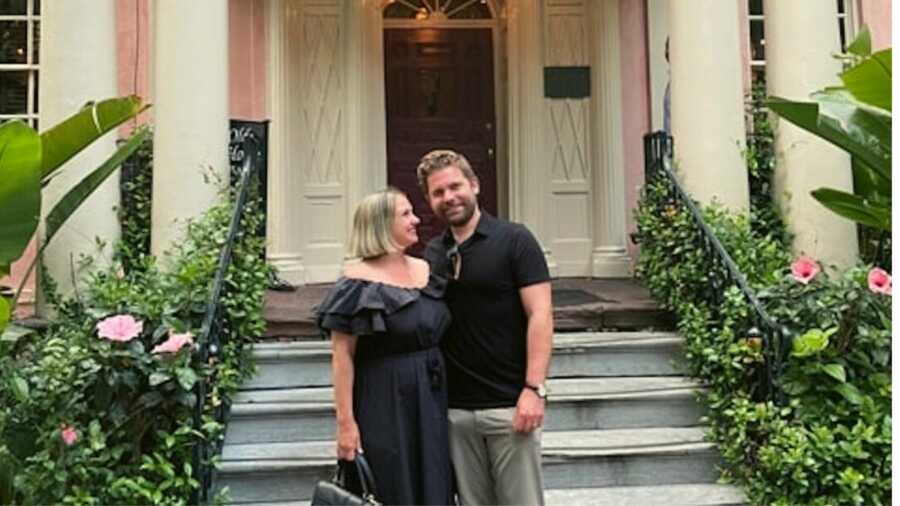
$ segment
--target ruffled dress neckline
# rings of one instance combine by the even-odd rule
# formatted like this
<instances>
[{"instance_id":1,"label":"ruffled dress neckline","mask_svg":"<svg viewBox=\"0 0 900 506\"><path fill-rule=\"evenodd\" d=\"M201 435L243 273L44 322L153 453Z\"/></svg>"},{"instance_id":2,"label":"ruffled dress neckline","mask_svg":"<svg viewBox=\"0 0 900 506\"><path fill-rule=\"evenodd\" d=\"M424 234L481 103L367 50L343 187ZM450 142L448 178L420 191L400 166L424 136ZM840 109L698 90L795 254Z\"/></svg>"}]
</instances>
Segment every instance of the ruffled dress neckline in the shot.
<instances>
[{"instance_id":1,"label":"ruffled dress neckline","mask_svg":"<svg viewBox=\"0 0 900 506\"><path fill-rule=\"evenodd\" d=\"M358 278L340 277L326 297L316 308L318 327L332 327L327 323L339 320L349 322L349 329L353 335L369 335L386 331L384 318L415 302L423 295L436 300L444 296L447 282L441 277L431 273L427 284L422 288L407 287Z\"/></svg>"}]
</instances>

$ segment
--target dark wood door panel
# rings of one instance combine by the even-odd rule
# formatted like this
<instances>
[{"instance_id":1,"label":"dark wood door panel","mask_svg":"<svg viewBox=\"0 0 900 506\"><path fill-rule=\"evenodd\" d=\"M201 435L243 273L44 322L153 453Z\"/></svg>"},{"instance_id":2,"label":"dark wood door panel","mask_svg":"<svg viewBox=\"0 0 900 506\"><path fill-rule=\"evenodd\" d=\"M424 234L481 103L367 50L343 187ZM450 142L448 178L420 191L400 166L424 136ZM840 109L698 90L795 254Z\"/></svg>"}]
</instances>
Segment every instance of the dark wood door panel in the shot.
<instances>
[{"instance_id":1,"label":"dark wood door panel","mask_svg":"<svg viewBox=\"0 0 900 506\"><path fill-rule=\"evenodd\" d=\"M425 201L416 179L415 168L421 156L433 149L452 149L462 153L469 159L481 181L480 206L489 212L496 215L497 191L495 161L493 155L496 149L492 35L490 29L388 29L384 32L387 126L388 183L408 193L421 222L419 232L420 244L410 250L415 254L420 253L423 245L444 227L433 215Z\"/></svg>"}]
</instances>

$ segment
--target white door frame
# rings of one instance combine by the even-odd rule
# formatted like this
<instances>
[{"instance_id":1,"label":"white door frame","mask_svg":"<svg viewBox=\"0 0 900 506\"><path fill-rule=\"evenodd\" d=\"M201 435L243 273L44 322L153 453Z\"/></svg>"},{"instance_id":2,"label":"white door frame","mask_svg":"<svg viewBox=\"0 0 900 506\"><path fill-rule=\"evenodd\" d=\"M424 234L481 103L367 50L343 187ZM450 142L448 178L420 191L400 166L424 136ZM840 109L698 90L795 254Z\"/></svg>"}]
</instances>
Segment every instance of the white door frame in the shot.
<instances>
[{"instance_id":1,"label":"white door frame","mask_svg":"<svg viewBox=\"0 0 900 506\"><path fill-rule=\"evenodd\" d=\"M449 28L491 27L493 34L497 156L498 211L501 215L528 225L544 246L553 273L555 266L548 242L552 201L540 151L544 148L546 104L543 94L544 25L541 17L545 3L557 0L517 0L501 6L497 0L487 0L494 16L493 20L427 22L383 19L382 10L388 0L268 0L268 109L271 120L269 230L273 230L269 257L289 282L300 283L334 280L344 259L333 258L324 265L315 265L297 225L309 217L301 206L304 196L303 174L290 168L299 166L291 139L294 84L286 82L289 58L285 25L298 8L330 8L340 16L342 93L341 112L343 176L330 198L340 211L329 217L332 251L340 251L349 231L353 206L366 194L384 187L387 182L383 28L431 26ZM591 34L592 55L591 62L594 86L591 126L592 191L595 201L592 208L593 259L587 257L585 275L604 276L627 275L620 267L628 263L619 237L624 237L624 165L622 161L620 72L616 69L619 59L617 0L599 0L601 7L587 10L598 29L614 28L605 35ZM610 202L621 203L622 209L612 209Z\"/></svg>"}]
</instances>

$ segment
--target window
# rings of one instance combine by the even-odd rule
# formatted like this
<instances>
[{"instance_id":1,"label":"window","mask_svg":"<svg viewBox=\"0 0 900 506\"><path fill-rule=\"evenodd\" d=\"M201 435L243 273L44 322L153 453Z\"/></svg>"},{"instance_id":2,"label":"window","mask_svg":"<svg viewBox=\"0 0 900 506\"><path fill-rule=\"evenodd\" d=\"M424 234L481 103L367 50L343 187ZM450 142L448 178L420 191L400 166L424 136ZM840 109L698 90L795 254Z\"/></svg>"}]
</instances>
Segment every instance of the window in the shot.
<instances>
[{"instance_id":1,"label":"window","mask_svg":"<svg viewBox=\"0 0 900 506\"><path fill-rule=\"evenodd\" d=\"M750 58L750 63L754 82L764 80L765 66L765 48L764 25L763 0L748 0L749 6ZM856 22L852 9L852 0L837 0L838 21L841 48L843 52L856 34Z\"/></svg>"},{"instance_id":2,"label":"window","mask_svg":"<svg viewBox=\"0 0 900 506\"><path fill-rule=\"evenodd\" d=\"M23 119L36 129L38 125L38 81L40 26L40 0L0 0L0 122L12 119Z\"/></svg>"},{"instance_id":3,"label":"window","mask_svg":"<svg viewBox=\"0 0 900 506\"><path fill-rule=\"evenodd\" d=\"M391 0L384 10L384 17L391 19L441 20L448 19L491 19L491 12L486 0Z\"/></svg>"}]
</instances>

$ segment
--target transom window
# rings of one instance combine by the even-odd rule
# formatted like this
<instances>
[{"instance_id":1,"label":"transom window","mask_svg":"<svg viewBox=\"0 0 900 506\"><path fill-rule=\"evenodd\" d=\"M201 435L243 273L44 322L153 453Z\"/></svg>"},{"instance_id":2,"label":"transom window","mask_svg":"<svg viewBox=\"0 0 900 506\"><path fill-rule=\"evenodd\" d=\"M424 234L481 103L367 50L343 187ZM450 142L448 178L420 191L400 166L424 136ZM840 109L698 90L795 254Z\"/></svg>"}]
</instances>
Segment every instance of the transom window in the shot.
<instances>
[{"instance_id":1,"label":"transom window","mask_svg":"<svg viewBox=\"0 0 900 506\"><path fill-rule=\"evenodd\" d=\"M764 23L763 0L748 0L749 8L750 41L751 45L751 66L754 80L760 80L764 78L766 61L765 56L765 44ZM856 34L857 24L851 8L853 2L846 0L837 0L837 19L839 30L841 50L845 51L848 44Z\"/></svg>"},{"instance_id":2,"label":"transom window","mask_svg":"<svg viewBox=\"0 0 900 506\"><path fill-rule=\"evenodd\" d=\"M491 19L492 15L486 0L391 0L384 10L384 17L391 19L411 19L423 21L428 20L438 20L457 19L461 20L470 19Z\"/></svg>"},{"instance_id":3,"label":"transom window","mask_svg":"<svg viewBox=\"0 0 900 506\"><path fill-rule=\"evenodd\" d=\"M40 22L40 0L0 0L0 123L12 119L23 119L36 129L38 125L38 85Z\"/></svg>"}]
</instances>

